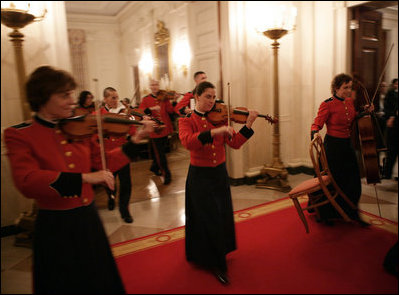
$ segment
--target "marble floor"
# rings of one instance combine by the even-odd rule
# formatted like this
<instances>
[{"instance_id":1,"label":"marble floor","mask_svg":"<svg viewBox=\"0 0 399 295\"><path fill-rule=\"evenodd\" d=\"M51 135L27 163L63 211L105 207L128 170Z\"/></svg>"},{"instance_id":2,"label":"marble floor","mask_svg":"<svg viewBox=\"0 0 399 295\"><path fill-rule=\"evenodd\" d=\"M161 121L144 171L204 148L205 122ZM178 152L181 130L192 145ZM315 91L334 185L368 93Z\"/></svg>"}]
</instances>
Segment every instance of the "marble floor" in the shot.
<instances>
[{"instance_id":1,"label":"marble floor","mask_svg":"<svg viewBox=\"0 0 399 295\"><path fill-rule=\"evenodd\" d=\"M172 172L172 182L168 186L163 185L161 177L153 175L149 170L150 160L142 160L132 163L132 196L130 206L130 211L134 219L134 223L128 224L124 223L119 214L117 205L114 211L107 210L107 198L102 188L96 188L96 202L111 244L145 236L184 225L184 189L189 160L189 155L187 151L179 146L175 150L168 154L168 162ZM32 261L31 249L23 247L14 247L15 236L1 237L1 294L32 294L32 277L31 273ZM394 180L384 180L375 186L366 184L363 178L362 183L363 194L359 204L360 209L393 221L398 222L398 182ZM239 210L282 198L287 197L287 193L274 190L258 188L253 185L231 186L234 211ZM289 186L293 187L312 176L304 174L288 175Z\"/></svg>"}]
</instances>

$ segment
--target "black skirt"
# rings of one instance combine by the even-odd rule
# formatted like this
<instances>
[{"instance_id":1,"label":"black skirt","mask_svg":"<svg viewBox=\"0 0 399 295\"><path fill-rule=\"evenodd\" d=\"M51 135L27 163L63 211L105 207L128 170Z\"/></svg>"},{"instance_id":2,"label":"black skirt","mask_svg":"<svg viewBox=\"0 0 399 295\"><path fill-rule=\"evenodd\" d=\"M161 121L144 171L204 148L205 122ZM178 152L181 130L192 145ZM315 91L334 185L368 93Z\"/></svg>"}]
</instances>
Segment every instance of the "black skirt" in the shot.
<instances>
[{"instance_id":1,"label":"black skirt","mask_svg":"<svg viewBox=\"0 0 399 295\"><path fill-rule=\"evenodd\" d=\"M90 205L70 210L39 210L35 227L33 253L33 269L34 293L90 294L95 293L121 294L126 293L121 279L105 232L94 203Z\"/></svg>"},{"instance_id":2,"label":"black skirt","mask_svg":"<svg viewBox=\"0 0 399 295\"><path fill-rule=\"evenodd\" d=\"M361 196L361 180L359 168L355 151L352 146L351 138L339 138L326 135L324 141L324 145L328 164L332 175L337 184L350 200L351 200L357 207ZM327 204L318 208L322 219L335 218L341 218L339 214L331 204ZM353 210L339 195L336 200L336 201L349 216L354 219L358 219L358 214L357 210Z\"/></svg>"},{"instance_id":3,"label":"black skirt","mask_svg":"<svg viewBox=\"0 0 399 295\"><path fill-rule=\"evenodd\" d=\"M208 268L218 268L224 271L227 271L226 258L226 254L236 249L235 227L229 179L225 164L224 163L216 167L199 167L190 165L186 182L185 207L186 220L185 231L186 260Z\"/></svg>"}]
</instances>

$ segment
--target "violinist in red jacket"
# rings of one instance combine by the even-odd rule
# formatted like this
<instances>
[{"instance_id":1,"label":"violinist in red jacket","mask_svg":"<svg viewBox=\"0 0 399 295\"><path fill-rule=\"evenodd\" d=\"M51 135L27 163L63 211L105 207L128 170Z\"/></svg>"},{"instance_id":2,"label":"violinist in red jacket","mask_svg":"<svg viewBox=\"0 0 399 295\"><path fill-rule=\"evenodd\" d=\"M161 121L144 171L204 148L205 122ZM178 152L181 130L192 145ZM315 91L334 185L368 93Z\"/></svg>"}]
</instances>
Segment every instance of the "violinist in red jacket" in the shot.
<instances>
[{"instance_id":1,"label":"violinist in red jacket","mask_svg":"<svg viewBox=\"0 0 399 295\"><path fill-rule=\"evenodd\" d=\"M62 120L71 117L76 104L73 93L77 83L69 73L47 66L43 66L36 69L28 78L26 86L27 97L31 110L36 112L32 120L5 129L4 138L14 183L20 192L26 197L36 201L38 209L34 232L33 251L33 277L34 293L57 293L61 294L92 293L102 293L117 294L126 293L111 251L108 240L94 202L93 184L102 184L113 190L115 182L112 171L116 171L128 163L131 156L135 155L135 144L147 136L153 130L151 121L146 121L143 129L139 129L124 145L107 152L108 166L109 171L102 169L101 164L100 149L97 141L92 137L75 140L67 137L60 127Z\"/></svg>"},{"instance_id":2,"label":"violinist in red jacket","mask_svg":"<svg viewBox=\"0 0 399 295\"><path fill-rule=\"evenodd\" d=\"M159 132L152 132L150 135L152 149L151 149L153 161L151 165L150 170L157 176L164 175L164 184L166 185L171 182L171 172L168 165L166 154L166 150L168 143L168 135L173 132L173 127L170 116L174 112L172 104L168 99L163 99L166 97L160 92L159 82L155 80L150 80L150 87L151 93L142 98L139 108L145 111L144 113L163 122L165 127Z\"/></svg>"},{"instance_id":3,"label":"violinist in red jacket","mask_svg":"<svg viewBox=\"0 0 399 295\"><path fill-rule=\"evenodd\" d=\"M250 111L245 125L237 132L230 126L224 124L217 126L208 119L208 113L213 107L216 101L216 95L215 86L208 82L203 82L198 85L195 95L196 103L194 112L184 117L179 119L179 135L182 145L190 151L190 164L187 177L185 190L186 214L185 233L186 257L187 261L200 265L210 270L222 284L228 284L226 257L228 253L236 249L235 229L229 178L226 168L225 148L226 144L235 149L240 148L253 134L252 125L259 114L255 111Z\"/></svg>"}]
</instances>

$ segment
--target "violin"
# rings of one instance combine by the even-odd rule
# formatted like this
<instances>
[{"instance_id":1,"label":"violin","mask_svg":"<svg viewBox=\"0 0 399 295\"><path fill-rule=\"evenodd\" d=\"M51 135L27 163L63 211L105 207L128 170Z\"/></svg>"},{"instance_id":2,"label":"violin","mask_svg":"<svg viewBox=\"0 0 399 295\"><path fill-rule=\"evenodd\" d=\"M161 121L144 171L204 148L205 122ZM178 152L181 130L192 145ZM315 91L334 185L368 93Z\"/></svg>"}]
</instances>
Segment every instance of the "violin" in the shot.
<instances>
[{"instance_id":1,"label":"violin","mask_svg":"<svg viewBox=\"0 0 399 295\"><path fill-rule=\"evenodd\" d=\"M76 107L74 110L74 116L79 116L92 113L95 109L94 104L93 105L86 107Z\"/></svg>"},{"instance_id":2,"label":"violin","mask_svg":"<svg viewBox=\"0 0 399 295\"><path fill-rule=\"evenodd\" d=\"M173 90L159 90L158 94L157 95L157 99L161 101L168 100L172 100L176 99L176 94L178 94L178 96L183 95L185 95L177 92Z\"/></svg>"},{"instance_id":3,"label":"violin","mask_svg":"<svg viewBox=\"0 0 399 295\"><path fill-rule=\"evenodd\" d=\"M164 127L165 129L165 123L160 120L154 117L148 115L143 112L145 111L139 108L134 108L132 109L128 109L128 115L133 116L135 120L139 120L138 121L142 120L144 116L150 117L148 118L156 123L156 124L154 128L154 132L157 133L161 132Z\"/></svg>"},{"instance_id":4,"label":"violin","mask_svg":"<svg viewBox=\"0 0 399 295\"><path fill-rule=\"evenodd\" d=\"M89 137L96 133L97 133L97 119L95 114L85 114L64 119L59 122L59 126L61 131L70 139L81 139ZM103 134L105 135L122 136L129 133L131 124L138 125L144 125L136 120L132 120L127 116L118 114L109 113L101 115Z\"/></svg>"},{"instance_id":5,"label":"violin","mask_svg":"<svg viewBox=\"0 0 399 295\"><path fill-rule=\"evenodd\" d=\"M228 109L226 104L222 101L217 101L211 111L209 111L207 117L211 122L211 123L215 125L219 125L227 123L228 119ZM240 107L232 108L230 106L230 120L238 123L245 124L247 120L249 114L248 109L244 107ZM275 118L270 117L272 116L259 114L258 117L262 117L266 120L271 124L275 124L279 121Z\"/></svg>"}]
</instances>

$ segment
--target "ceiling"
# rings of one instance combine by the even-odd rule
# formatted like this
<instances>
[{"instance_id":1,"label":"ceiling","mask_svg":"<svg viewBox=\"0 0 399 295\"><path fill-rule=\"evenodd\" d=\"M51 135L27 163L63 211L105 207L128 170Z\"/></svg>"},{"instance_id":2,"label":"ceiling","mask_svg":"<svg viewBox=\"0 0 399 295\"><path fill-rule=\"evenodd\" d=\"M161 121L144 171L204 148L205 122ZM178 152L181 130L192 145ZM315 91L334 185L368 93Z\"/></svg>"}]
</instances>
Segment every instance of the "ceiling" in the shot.
<instances>
[{"instance_id":1,"label":"ceiling","mask_svg":"<svg viewBox=\"0 0 399 295\"><path fill-rule=\"evenodd\" d=\"M81 14L97 16L115 16L123 10L131 1L65 1L65 5L67 14L69 13L74 14Z\"/></svg>"},{"instance_id":2,"label":"ceiling","mask_svg":"<svg viewBox=\"0 0 399 295\"><path fill-rule=\"evenodd\" d=\"M66 12L72 14L80 14L98 16L117 16L122 10L126 8L128 4L135 1L65 1ZM397 1L371 1L367 3L362 5L371 9L381 9L382 12L393 13L397 13Z\"/></svg>"}]
</instances>

